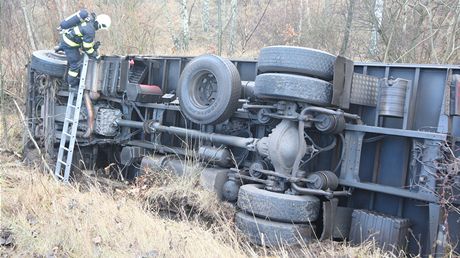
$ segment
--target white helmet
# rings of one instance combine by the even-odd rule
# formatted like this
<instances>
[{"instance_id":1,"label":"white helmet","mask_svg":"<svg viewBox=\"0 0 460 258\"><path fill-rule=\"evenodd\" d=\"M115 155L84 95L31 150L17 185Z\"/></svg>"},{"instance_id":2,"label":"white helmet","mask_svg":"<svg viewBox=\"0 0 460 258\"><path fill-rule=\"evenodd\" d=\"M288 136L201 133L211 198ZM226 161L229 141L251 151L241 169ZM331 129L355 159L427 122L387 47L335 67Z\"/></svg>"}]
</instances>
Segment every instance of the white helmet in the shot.
<instances>
[{"instance_id":1,"label":"white helmet","mask_svg":"<svg viewBox=\"0 0 460 258\"><path fill-rule=\"evenodd\" d=\"M96 17L96 21L98 24L98 29L101 29L108 30L111 24L111 19L108 15L104 14L101 14Z\"/></svg>"}]
</instances>

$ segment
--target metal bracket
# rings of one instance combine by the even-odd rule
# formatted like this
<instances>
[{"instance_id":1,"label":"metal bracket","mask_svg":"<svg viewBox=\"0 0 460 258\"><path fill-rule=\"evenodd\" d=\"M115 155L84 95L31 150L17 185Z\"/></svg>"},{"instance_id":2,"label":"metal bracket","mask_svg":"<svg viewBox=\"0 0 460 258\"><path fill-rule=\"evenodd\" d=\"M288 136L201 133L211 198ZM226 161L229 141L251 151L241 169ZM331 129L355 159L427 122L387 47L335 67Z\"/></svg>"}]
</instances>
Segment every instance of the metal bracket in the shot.
<instances>
[{"instance_id":1,"label":"metal bracket","mask_svg":"<svg viewBox=\"0 0 460 258\"><path fill-rule=\"evenodd\" d=\"M440 112L439 117L438 124L436 132L441 133L448 133L452 132L453 121L453 117L451 116L450 115L450 109L451 103L450 105L451 98L450 96L451 90L450 88L453 77L452 74L452 70L449 70L448 74L446 76L443 95L442 103Z\"/></svg>"},{"instance_id":2,"label":"metal bracket","mask_svg":"<svg viewBox=\"0 0 460 258\"><path fill-rule=\"evenodd\" d=\"M333 235L335 226L335 220L338 203L338 198L334 198L329 201L327 201L323 202L323 230L320 238L320 242L326 239L331 239Z\"/></svg>"},{"instance_id":3,"label":"metal bracket","mask_svg":"<svg viewBox=\"0 0 460 258\"><path fill-rule=\"evenodd\" d=\"M345 179L351 181L360 182L359 175L360 162L364 133L365 132L353 131L346 131L345 134L345 141L344 146L345 150L342 158L342 162L340 175L340 179Z\"/></svg>"},{"instance_id":4,"label":"metal bracket","mask_svg":"<svg viewBox=\"0 0 460 258\"><path fill-rule=\"evenodd\" d=\"M452 81L451 85L450 98L451 98L450 103L450 114L456 116L460 116L460 74L456 74L452 76Z\"/></svg>"},{"instance_id":5,"label":"metal bracket","mask_svg":"<svg viewBox=\"0 0 460 258\"><path fill-rule=\"evenodd\" d=\"M344 109L348 109L350 105L350 99L351 89L353 74L354 66L353 61L342 56L337 56L334 66L333 94L332 99L332 104Z\"/></svg>"}]
</instances>

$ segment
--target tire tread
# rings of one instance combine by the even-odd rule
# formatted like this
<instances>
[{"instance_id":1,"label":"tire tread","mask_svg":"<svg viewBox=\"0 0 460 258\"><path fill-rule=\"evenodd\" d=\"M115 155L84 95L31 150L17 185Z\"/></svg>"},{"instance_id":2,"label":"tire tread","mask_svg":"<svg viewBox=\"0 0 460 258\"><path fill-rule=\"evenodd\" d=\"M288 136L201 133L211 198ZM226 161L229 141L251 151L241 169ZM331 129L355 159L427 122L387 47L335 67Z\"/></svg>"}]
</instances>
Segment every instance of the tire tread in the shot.
<instances>
[{"instance_id":1,"label":"tire tread","mask_svg":"<svg viewBox=\"0 0 460 258\"><path fill-rule=\"evenodd\" d=\"M49 57L53 55L48 55L53 52L50 50L38 50L34 51L31 58L30 67L31 68L39 72L55 77L64 77L66 72L67 66L67 61L51 57Z\"/></svg>"},{"instance_id":2,"label":"tire tread","mask_svg":"<svg viewBox=\"0 0 460 258\"><path fill-rule=\"evenodd\" d=\"M333 77L333 72L336 56L323 51L308 48L288 46L269 46L261 49L258 60L258 70L263 73L276 72L280 72L296 74L308 76L330 81Z\"/></svg>"}]
</instances>

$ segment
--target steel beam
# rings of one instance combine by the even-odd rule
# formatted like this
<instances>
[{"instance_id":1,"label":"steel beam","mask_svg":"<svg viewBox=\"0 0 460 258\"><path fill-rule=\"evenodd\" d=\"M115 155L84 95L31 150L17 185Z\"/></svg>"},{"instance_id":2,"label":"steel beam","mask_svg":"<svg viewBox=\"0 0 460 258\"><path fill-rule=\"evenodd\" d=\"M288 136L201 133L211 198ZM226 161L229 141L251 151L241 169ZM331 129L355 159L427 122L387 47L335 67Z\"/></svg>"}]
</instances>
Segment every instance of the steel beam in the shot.
<instances>
[{"instance_id":1,"label":"steel beam","mask_svg":"<svg viewBox=\"0 0 460 258\"><path fill-rule=\"evenodd\" d=\"M439 200L432 195L427 194L422 192L416 192L390 186L387 186L379 184L367 183L349 180L347 179L339 179L339 184L345 186L361 189L373 192L377 192L407 198L423 201L430 202L436 202Z\"/></svg>"},{"instance_id":2,"label":"steel beam","mask_svg":"<svg viewBox=\"0 0 460 258\"><path fill-rule=\"evenodd\" d=\"M368 133L372 133L389 135L403 137L416 138L434 140L445 141L447 138L447 134L436 133L423 131L406 130L393 128L389 128L370 126L364 125L346 124L345 130L352 131L358 131Z\"/></svg>"}]
</instances>

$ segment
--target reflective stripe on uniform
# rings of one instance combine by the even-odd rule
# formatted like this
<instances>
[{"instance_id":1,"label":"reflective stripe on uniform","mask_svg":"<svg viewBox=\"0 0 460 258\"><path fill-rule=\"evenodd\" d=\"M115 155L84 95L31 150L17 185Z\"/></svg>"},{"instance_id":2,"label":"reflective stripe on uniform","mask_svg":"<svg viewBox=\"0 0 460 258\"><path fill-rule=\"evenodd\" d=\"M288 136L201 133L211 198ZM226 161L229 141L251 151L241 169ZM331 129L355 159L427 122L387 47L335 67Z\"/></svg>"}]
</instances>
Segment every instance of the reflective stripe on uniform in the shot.
<instances>
[{"instance_id":1,"label":"reflective stripe on uniform","mask_svg":"<svg viewBox=\"0 0 460 258\"><path fill-rule=\"evenodd\" d=\"M69 70L68 73L69 76L76 77L78 76L78 72L73 71Z\"/></svg>"},{"instance_id":2,"label":"reflective stripe on uniform","mask_svg":"<svg viewBox=\"0 0 460 258\"><path fill-rule=\"evenodd\" d=\"M70 46L71 47L76 47L80 46L80 44L75 42L71 40L64 34L63 33L63 38L64 42Z\"/></svg>"},{"instance_id":3,"label":"reflective stripe on uniform","mask_svg":"<svg viewBox=\"0 0 460 258\"><path fill-rule=\"evenodd\" d=\"M87 54L91 54L95 51L94 48L91 48L87 50L86 51Z\"/></svg>"},{"instance_id":4,"label":"reflective stripe on uniform","mask_svg":"<svg viewBox=\"0 0 460 258\"><path fill-rule=\"evenodd\" d=\"M78 26L76 26L75 28L74 26L74 31L76 35L82 37L80 36L84 36L83 35L80 30Z\"/></svg>"},{"instance_id":5,"label":"reflective stripe on uniform","mask_svg":"<svg viewBox=\"0 0 460 258\"><path fill-rule=\"evenodd\" d=\"M83 47L86 48L92 48L94 46L94 42L86 43L88 42L83 42Z\"/></svg>"}]
</instances>

